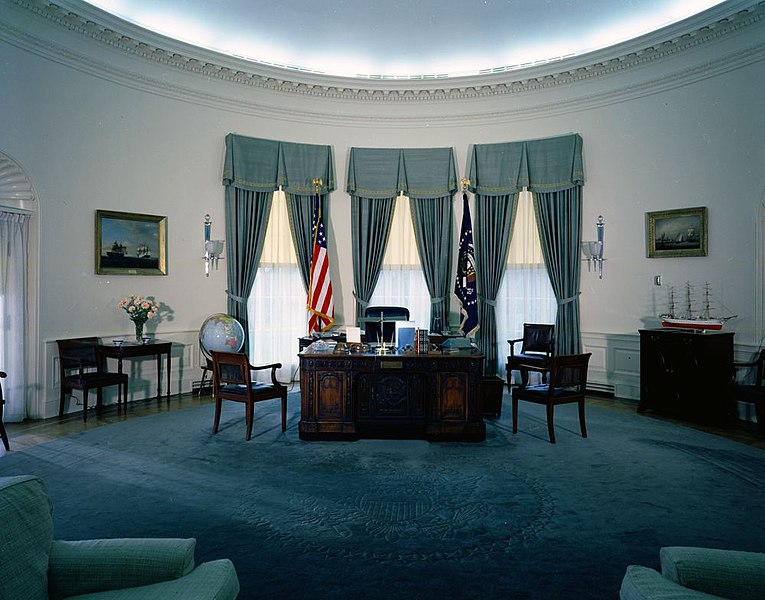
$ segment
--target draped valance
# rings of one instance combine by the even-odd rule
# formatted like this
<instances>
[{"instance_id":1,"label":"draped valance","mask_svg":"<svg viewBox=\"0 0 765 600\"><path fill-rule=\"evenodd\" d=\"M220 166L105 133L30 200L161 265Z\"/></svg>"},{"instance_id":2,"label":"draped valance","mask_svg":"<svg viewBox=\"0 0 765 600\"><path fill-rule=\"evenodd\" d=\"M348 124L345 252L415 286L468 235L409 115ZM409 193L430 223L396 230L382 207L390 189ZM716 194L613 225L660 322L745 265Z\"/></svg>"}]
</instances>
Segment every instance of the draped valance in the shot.
<instances>
[{"instance_id":1,"label":"draped valance","mask_svg":"<svg viewBox=\"0 0 765 600\"><path fill-rule=\"evenodd\" d=\"M351 148L347 181L347 192L352 196L371 198L390 198L396 196L402 191L411 198L431 198L452 195L457 191L457 178L453 148L400 149L371 148Z\"/></svg>"},{"instance_id":2,"label":"draped valance","mask_svg":"<svg viewBox=\"0 0 765 600\"><path fill-rule=\"evenodd\" d=\"M335 189L334 161L331 146L284 142L258 138L253 138L229 133L226 137L226 153L223 174L223 185L246 190L262 192L275 191L280 185L287 194L313 195L315 189L312 182L314 178L322 178L322 186L318 193L324 194Z\"/></svg>"},{"instance_id":3,"label":"draped valance","mask_svg":"<svg viewBox=\"0 0 765 600\"><path fill-rule=\"evenodd\" d=\"M528 141L474 145L469 156L469 167L470 191L483 196L498 196L519 192L525 187L534 192L555 192L584 184L582 153L582 137L576 133L569 135Z\"/></svg>"}]
</instances>

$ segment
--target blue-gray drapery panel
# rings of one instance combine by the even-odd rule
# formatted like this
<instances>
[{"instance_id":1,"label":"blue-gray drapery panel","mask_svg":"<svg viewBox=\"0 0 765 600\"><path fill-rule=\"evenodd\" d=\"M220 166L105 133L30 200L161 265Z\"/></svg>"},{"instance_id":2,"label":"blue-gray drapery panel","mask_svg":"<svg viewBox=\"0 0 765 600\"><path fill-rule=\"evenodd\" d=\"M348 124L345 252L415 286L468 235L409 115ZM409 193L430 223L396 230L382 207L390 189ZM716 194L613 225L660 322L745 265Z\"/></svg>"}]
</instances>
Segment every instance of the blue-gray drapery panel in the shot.
<instances>
[{"instance_id":1,"label":"blue-gray drapery panel","mask_svg":"<svg viewBox=\"0 0 765 600\"><path fill-rule=\"evenodd\" d=\"M253 285L261 255L272 203L273 191L254 191L227 186L225 190L226 240L226 252L228 312L242 324L245 334L245 353L249 347L247 341L248 333L247 302Z\"/></svg>"},{"instance_id":2,"label":"blue-gray drapery panel","mask_svg":"<svg viewBox=\"0 0 765 600\"><path fill-rule=\"evenodd\" d=\"M440 198L411 198L410 207L418 251L431 301L430 322L429 327L430 331L439 332L447 328L452 277L451 268L451 253L452 243L451 234L453 227L453 199L451 194Z\"/></svg>"},{"instance_id":3,"label":"blue-gray drapery panel","mask_svg":"<svg viewBox=\"0 0 765 600\"><path fill-rule=\"evenodd\" d=\"M486 375L496 375L498 368L496 314L496 299L506 267L506 263L517 205L517 194L508 194L503 196L476 196L475 203L474 244L476 267L476 287L479 315L479 329L476 337L479 348L485 356L484 371Z\"/></svg>"},{"instance_id":4,"label":"blue-gray drapery panel","mask_svg":"<svg viewBox=\"0 0 765 600\"><path fill-rule=\"evenodd\" d=\"M451 254L450 240L452 224L452 211L451 198L458 188L453 149L449 148L396 149L384 148L351 148L347 181L347 191L352 197L352 223L355 297L357 319L362 316L377 282L389 234L395 199L401 191L412 200L412 216L421 260L431 298L431 328L440 321L442 329L447 324L449 297L448 282ZM416 203L427 200L434 206ZM434 231L427 228L434 226L441 228Z\"/></svg>"},{"instance_id":5,"label":"blue-gray drapery panel","mask_svg":"<svg viewBox=\"0 0 765 600\"><path fill-rule=\"evenodd\" d=\"M397 196L402 190L409 198L435 198L454 194L457 189L456 167L452 148L395 149L383 148L351 148L347 181L347 191L351 196L370 198L389 198Z\"/></svg>"},{"instance_id":6,"label":"blue-gray drapery panel","mask_svg":"<svg viewBox=\"0 0 765 600\"><path fill-rule=\"evenodd\" d=\"M516 193L526 187L533 192L552 192L571 188L583 184L582 139L577 133L563 136L528 141L474 145L469 156L469 168L470 190L482 196L496 196Z\"/></svg>"},{"instance_id":7,"label":"blue-gray drapery panel","mask_svg":"<svg viewBox=\"0 0 765 600\"><path fill-rule=\"evenodd\" d=\"M223 185L255 191L275 191L280 185L286 193L301 194L314 194L313 178L322 178L322 185L319 192L325 194L335 189L334 161L331 146L284 142L243 136L229 133L226 137L226 151L223 175Z\"/></svg>"},{"instance_id":8,"label":"blue-gray drapery panel","mask_svg":"<svg viewBox=\"0 0 765 600\"><path fill-rule=\"evenodd\" d=\"M490 197L504 197L527 188L536 194L537 218L546 266L558 301L556 325L556 353L568 353L576 351L581 347L579 324L579 240L581 236L581 187L584 182L582 152L582 138L577 133L557 137L526 141L475 145L470 152L468 170L471 190L476 194L476 214L480 215L480 204ZM479 333L481 348L486 354L488 366L496 341L496 329L493 304L489 304L491 315L484 315L488 300L485 292L482 301L482 274L477 271L477 283L481 329ZM475 241L477 270L479 265L479 247L491 245L481 237L506 235L509 242L510 230L505 233L487 226L475 228ZM563 210L563 198L570 196L577 209ZM488 319L489 328L485 329L484 321ZM553 281L558 273L558 282Z\"/></svg>"},{"instance_id":9,"label":"blue-gray drapery panel","mask_svg":"<svg viewBox=\"0 0 765 600\"><path fill-rule=\"evenodd\" d=\"M226 188L225 197L228 297L228 313L240 320L247 334L247 302L259 264L274 191L281 186L290 199L288 205L293 241L296 249L302 279L307 290L312 247L312 240L305 246L306 228L311 238L312 196L317 191L312 181L317 178L323 180L318 192L323 196L323 211L326 194L335 189L334 163L331 146L293 143L228 134L226 138L226 150L222 182Z\"/></svg>"},{"instance_id":10,"label":"blue-gray drapery panel","mask_svg":"<svg viewBox=\"0 0 765 600\"><path fill-rule=\"evenodd\" d=\"M579 255L580 250L582 217L581 202L581 188L577 186L570 189L555 192L534 194L534 200L543 254L550 280L558 305L556 318L555 339L555 354L576 354L581 352L580 317L580 307L579 303L581 263Z\"/></svg>"},{"instance_id":11,"label":"blue-gray drapery panel","mask_svg":"<svg viewBox=\"0 0 765 600\"><path fill-rule=\"evenodd\" d=\"M302 281L307 292L310 281L310 268L313 250L313 211L314 195L287 194L287 209L291 232ZM326 215L327 195L320 195L320 209L323 215Z\"/></svg>"},{"instance_id":12,"label":"blue-gray drapery panel","mask_svg":"<svg viewBox=\"0 0 765 600\"><path fill-rule=\"evenodd\" d=\"M395 196L390 198L374 199L360 197L352 198L351 204L352 216L351 228L352 238L352 251L354 282L354 291L357 325L361 324L357 321L365 315L365 310L374 291L378 278L389 236L395 205Z\"/></svg>"}]
</instances>

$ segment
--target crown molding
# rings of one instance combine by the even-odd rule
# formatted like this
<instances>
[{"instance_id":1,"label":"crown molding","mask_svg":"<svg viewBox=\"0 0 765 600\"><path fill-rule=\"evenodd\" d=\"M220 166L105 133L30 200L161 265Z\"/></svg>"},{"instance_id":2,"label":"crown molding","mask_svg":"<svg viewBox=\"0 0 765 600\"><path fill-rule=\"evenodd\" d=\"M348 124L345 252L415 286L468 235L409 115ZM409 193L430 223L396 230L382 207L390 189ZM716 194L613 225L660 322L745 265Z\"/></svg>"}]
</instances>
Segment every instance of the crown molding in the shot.
<instances>
[{"instance_id":1,"label":"crown molding","mask_svg":"<svg viewBox=\"0 0 765 600\"><path fill-rule=\"evenodd\" d=\"M477 106L472 118L482 122L523 118L541 110L557 113L615 102L705 78L762 60L765 56L765 41L721 55L708 62L613 90L590 95L570 93L575 84L594 81L665 60L765 22L765 3L740 2L722 3L728 12L712 9L696 19L686 20L696 28L684 33L676 27L664 28L662 37L648 36L603 51L530 68L475 76L435 80L377 81L326 76L289 70L238 59L177 42L134 26L83 3L78 4L79 12L42 0L1 0L29 13L60 30L70 32L129 57L204 79L229 84L230 88L204 92L202 86L186 85L147 75L149 71L110 64L101 56L97 58L50 40L48 36L37 34L34 26L21 28L5 21L0 24L0 37L13 44L96 76L150 92L245 113L267 114L273 118L327 122L327 114L301 111L300 117L275 102L273 106L264 107L262 99L251 100L249 90L258 89L276 94L343 101L347 114L332 113L346 121L356 113L359 123L391 120L390 114L358 116L352 105L418 106L427 103L462 102L505 97L513 98L566 87L567 98L561 101L504 107L501 112L484 112ZM398 112L394 118L405 127L423 117L403 117ZM429 120L451 121L455 117L427 115ZM105 25L95 21L96 16L109 22ZM459 116L465 124L464 105ZM665 38L674 32L677 37Z\"/></svg>"}]
</instances>

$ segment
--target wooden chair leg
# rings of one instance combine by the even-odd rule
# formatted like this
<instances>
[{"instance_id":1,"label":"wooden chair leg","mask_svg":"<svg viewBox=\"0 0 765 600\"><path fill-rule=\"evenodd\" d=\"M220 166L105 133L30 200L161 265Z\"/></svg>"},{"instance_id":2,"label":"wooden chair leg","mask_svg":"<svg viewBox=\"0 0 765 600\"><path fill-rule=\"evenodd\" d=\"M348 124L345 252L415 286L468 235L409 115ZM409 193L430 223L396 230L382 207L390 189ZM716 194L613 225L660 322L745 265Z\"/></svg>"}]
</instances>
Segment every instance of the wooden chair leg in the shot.
<instances>
[{"instance_id":1,"label":"wooden chair leg","mask_svg":"<svg viewBox=\"0 0 765 600\"><path fill-rule=\"evenodd\" d=\"M765 398L758 398L755 402L755 413L759 432L765 434Z\"/></svg>"},{"instance_id":2,"label":"wooden chair leg","mask_svg":"<svg viewBox=\"0 0 765 600\"><path fill-rule=\"evenodd\" d=\"M60 394L59 419L63 418L65 405L66 390L64 386L63 382L61 383Z\"/></svg>"},{"instance_id":3,"label":"wooden chair leg","mask_svg":"<svg viewBox=\"0 0 765 600\"><path fill-rule=\"evenodd\" d=\"M219 398L215 398L215 412L213 430L213 434L217 434L219 427L221 412L222 404L222 400Z\"/></svg>"},{"instance_id":4,"label":"wooden chair leg","mask_svg":"<svg viewBox=\"0 0 765 600\"><path fill-rule=\"evenodd\" d=\"M282 427L282 432L286 432L286 426L287 404L287 399L286 395L281 397L281 405Z\"/></svg>"},{"instance_id":5,"label":"wooden chair leg","mask_svg":"<svg viewBox=\"0 0 765 600\"><path fill-rule=\"evenodd\" d=\"M9 440L3 421L3 406L4 402L0 400L0 436L6 451L10 451Z\"/></svg>"},{"instance_id":6,"label":"wooden chair leg","mask_svg":"<svg viewBox=\"0 0 765 600\"><path fill-rule=\"evenodd\" d=\"M512 416L513 434L517 433L518 408L519 400L513 396L512 399Z\"/></svg>"},{"instance_id":7,"label":"wooden chair leg","mask_svg":"<svg viewBox=\"0 0 765 600\"><path fill-rule=\"evenodd\" d=\"M245 402L246 408L246 439L248 442L251 438L253 426L254 414L254 402L250 401Z\"/></svg>"},{"instance_id":8,"label":"wooden chair leg","mask_svg":"<svg viewBox=\"0 0 765 600\"><path fill-rule=\"evenodd\" d=\"M546 405L547 420L549 437L552 444L556 443L554 429L554 421L553 417L554 415L554 406L551 402Z\"/></svg>"},{"instance_id":9,"label":"wooden chair leg","mask_svg":"<svg viewBox=\"0 0 765 600\"><path fill-rule=\"evenodd\" d=\"M87 421L88 399L88 389L84 387L82 391L83 395L83 421L85 422Z\"/></svg>"},{"instance_id":10,"label":"wooden chair leg","mask_svg":"<svg viewBox=\"0 0 765 600\"><path fill-rule=\"evenodd\" d=\"M204 388L205 384L207 378L208 370L206 367L202 367L202 371L203 371L199 389L198 394L198 396L201 396Z\"/></svg>"},{"instance_id":11,"label":"wooden chair leg","mask_svg":"<svg viewBox=\"0 0 765 600\"><path fill-rule=\"evenodd\" d=\"M587 438L587 434L585 418L585 403L583 399L578 402L579 414L580 425L582 436L583 438Z\"/></svg>"}]
</instances>

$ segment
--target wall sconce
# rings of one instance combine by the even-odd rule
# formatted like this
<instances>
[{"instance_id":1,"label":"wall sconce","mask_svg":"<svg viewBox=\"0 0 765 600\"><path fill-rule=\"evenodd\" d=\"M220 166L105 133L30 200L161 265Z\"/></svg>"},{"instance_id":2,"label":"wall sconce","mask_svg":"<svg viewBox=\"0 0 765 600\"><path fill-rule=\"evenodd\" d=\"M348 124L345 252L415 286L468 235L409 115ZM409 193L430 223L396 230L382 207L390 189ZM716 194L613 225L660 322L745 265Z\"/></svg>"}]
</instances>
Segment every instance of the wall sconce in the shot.
<instances>
[{"instance_id":1,"label":"wall sconce","mask_svg":"<svg viewBox=\"0 0 765 600\"><path fill-rule=\"evenodd\" d=\"M601 214L598 218L596 225L597 241L588 241L582 242L581 246L584 257L582 260L586 261L588 265L588 272L592 270L597 272L600 280L603 276L603 261L605 260L603 256L604 248L603 236L604 232L604 220Z\"/></svg>"},{"instance_id":2,"label":"wall sconce","mask_svg":"<svg viewBox=\"0 0 765 600\"><path fill-rule=\"evenodd\" d=\"M204 257L205 265L205 274L208 278L211 264L217 271L218 268L218 261L223 258L221 255L224 248L224 240L211 240L211 219L209 214L206 214L204 224L204 247L205 253Z\"/></svg>"}]
</instances>

